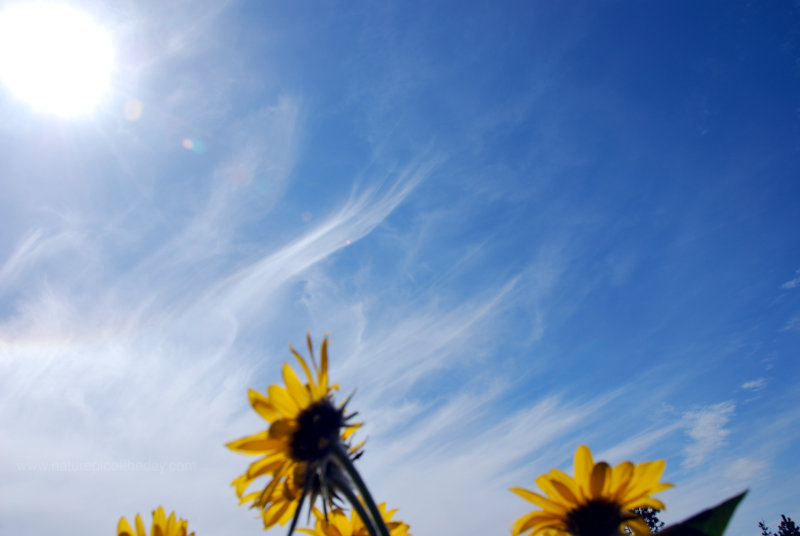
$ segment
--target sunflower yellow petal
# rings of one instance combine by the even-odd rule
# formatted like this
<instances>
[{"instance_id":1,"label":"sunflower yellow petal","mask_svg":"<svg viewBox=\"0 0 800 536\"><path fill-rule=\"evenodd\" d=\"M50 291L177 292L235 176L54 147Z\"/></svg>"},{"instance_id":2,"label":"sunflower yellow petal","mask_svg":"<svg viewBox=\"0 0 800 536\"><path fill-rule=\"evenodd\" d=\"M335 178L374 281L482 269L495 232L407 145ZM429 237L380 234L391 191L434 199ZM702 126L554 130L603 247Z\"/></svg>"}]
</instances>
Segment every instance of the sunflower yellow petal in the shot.
<instances>
[{"instance_id":1,"label":"sunflower yellow petal","mask_svg":"<svg viewBox=\"0 0 800 536\"><path fill-rule=\"evenodd\" d=\"M269 484L263 490L258 500L259 505L263 507L267 503L277 487L281 482L284 477L291 469L293 462L291 459L286 459L282 465L273 473L273 477Z\"/></svg>"},{"instance_id":2,"label":"sunflower yellow petal","mask_svg":"<svg viewBox=\"0 0 800 536\"><path fill-rule=\"evenodd\" d=\"M581 492L579 487L575 480L563 472L557 469L553 469L547 474L551 481L558 482L567 488L575 498L577 503L581 497Z\"/></svg>"},{"instance_id":3,"label":"sunflower yellow petal","mask_svg":"<svg viewBox=\"0 0 800 536\"><path fill-rule=\"evenodd\" d=\"M607 496L607 491L610 486L611 480L611 467L605 462L600 462L594 466L591 476L590 487L591 497L594 499L601 499Z\"/></svg>"},{"instance_id":4,"label":"sunflower yellow petal","mask_svg":"<svg viewBox=\"0 0 800 536\"><path fill-rule=\"evenodd\" d=\"M348 450L348 454L352 455L354 454L364 447L366 441L362 441L352 447Z\"/></svg>"},{"instance_id":5,"label":"sunflower yellow petal","mask_svg":"<svg viewBox=\"0 0 800 536\"><path fill-rule=\"evenodd\" d=\"M324 521L325 519L324 513L315 506L313 506L312 509L312 514L314 515L315 519L317 522Z\"/></svg>"},{"instance_id":6,"label":"sunflower yellow petal","mask_svg":"<svg viewBox=\"0 0 800 536\"><path fill-rule=\"evenodd\" d=\"M285 459L284 454L279 454L273 456L265 457L251 464L243 476L249 481L251 481L263 475L271 472L279 468Z\"/></svg>"},{"instance_id":7,"label":"sunflower yellow petal","mask_svg":"<svg viewBox=\"0 0 800 536\"><path fill-rule=\"evenodd\" d=\"M310 333L310 331L307 331L306 336L306 340L307 346L309 353L309 355L313 356L314 354L313 344L312 339Z\"/></svg>"},{"instance_id":8,"label":"sunflower yellow petal","mask_svg":"<svg viewBox=\"0 0 800 536\"><path fill-rule=\"evenodd\" d=\"M567 510L576 503L563 495L562 495L557 487L552 482L548 475L541 475L535 480L540 489L546 494L548 499L561 505L566 510Z\"/></svg>"},{"instance_id":9,"label":"sunflower yellow petal","mask_svg":"<svg viewBox=\"0 0 800 536\"><path fill-rule=\"evenodd\" d=\"M553 522L558 523L560 518L557 515L541 511L533 511L523 516L514 522L511 528L512 535L517 535L528 530L535 525L543 523L548 523Z\"/></svg>"},{"instance_id":10,"label":"sunflower yellow petal","mask_svg":"<svg viewBox=\"0 0 800 536\"><path fill-rule=\"evenodd\" d=\"M278 385L270 385L267 390L270 402L273 406L283 417L290 418L295 418L299 412L299 408L292 398L284 388Z\"/></svg>"},{"instance_id":11,"label":"sunflower yellow petal","mask_svg":"<svg viewBox=\"0 0 800 536\"><path fill-rule=\"evenodd\" d=\"M657 484L650 490L650 494L654 494L674 487L674 485L670 483L661 482Z\"/></svg>"},{"instance_id":12,"label":"sunflower yellow petal","mask_svg":"<svg viewBox=\"0 0 800 536\"><path fill-rule=\"evenodd\" d=\"M325 394L328 390L328 341L327 336L323 340L321 347L321 362L319 376L319 384L320 390Z\"/></svg>"},{"instance_id":13,"label":"sunflower yellow petal","mask_svg":"<svg viewBox=\"0 0 800 536\"><path fill-rule=\"evenodd\" d=\"M350 520L346 530L354 535L359 534L360 531L368 531L359 516L355 513ZM387 527L391 534L391 523L387 522L386 518L383 516L384 523Z\"/></svg>"},{"instance_id":14,"label":"sunflower yellow petal","mask_svg":"<svg viewBox=\"0 0 800 536\"><path fill-rule=\"evenodd\" d=\"M277 439L286 442L290 442L292 436L296 430L297 424L295 420L285 419L279 419L271 424L268 430L269 439Z\"/></svg>"},{"instance_id":15,"label":"sunflower yellow petal","mask_svg":"<svg viewBox=\"0 0 800 536\"><path fill-rule=\"evenodd\" d=\"M138 513L135 519L135 523L137 536L147 536L145 527L141 517Z\"/></svg>"},{"instance_id":16,"label":"sunflower yellow petal","mask_svg":"<svg viewBox=\"0 0 800 536\"><path fill-rule=\"evenodd\" d=\"M354 433L362 426L362 423L356 423L345 427L345 428L342 434L343 439L348 439Z\"/></svg>"},{"instance_id":17,"label":"sunflower yellow petal","mask_svg":"<svg viewBox=\"0 0 800 536\"><path fill-rule=\"evenodd\" d=\"M629 488L634 470L634 464L628 461L616 465L612 468L610 494L613 501L620 499L624 496L625 491Z\"/></svg>"},{"instance_id":18,"label":"sunflower yellow petal","mask_svg":"<svg viewBox=\"0 0 800 536\"><path fill-rule=\"evenodd\" d=\"M650 536L651 533L648 524L641 519L637 517L637 518L626 521L624 525L631 529L631 530L635 536Z\"/></svg>"},{"instance_id":19,"label":"sunflower yellow petal","mask_svg":"<svg viewBox=\"0 0 800 536\"><path fill-rule=\"evenodd\" d=\"M248 494L244 496L240 496L239 506L249 502L256 502L262 493L261 489L260 491L255 491Z\"/></svg>"},{"instance_id":20,"label":"sunflower yellow petal","mask_svg":"<svg viewBox=\"0 0 800 536\"><path fill-rule=\"evenodd\" d=\"M530 527L530 532L531 536L535 536L545 534L545 530L555 528L560 527L561 523L560 521L550 521L539 523Z\"/></svg>"},{"instance_id":21,"label":"sunflower yellow petal","mask_svg":"<svg viewBox=\"0 0 800 536\"><path fill-rule=\"evenodd\" d=\"M344 536L349 536L352 532L352 528L350 523L345 514L341 510L336 510L329 516L330 524L337 529L338 533Z\"/></svg>"},{"instance_id":22,"label":"sunflower yellow petal","mask_svg":"<svg viewBox=\"0 0 800 536\"><path fill-rule=\"evenodd\" d=\"M118 536L136 536L133 531L125 517L121 517L119 521L117 530Z\"/></svg>"},{"instance_id":23,"label":"sunflower yellow petal","mask_svg":"<svg viewBox=\"0 0 800 536\"><path fill-rule=\"evenodd\" d=\"M658 510L665 510L665 507L662 501L659 500L652 497L641 497L643 498L636 499L622 505L621 510L627 511L636 508L652 508Z\"/></svg>"},{"instance_id":24,"label":"sunflower yellow petal","mask_svg":"<svg viewBox=\"0 0 800 536\"><path fill-rule=\"evenodd\" d=\"M535 492L521 488L511 488L511 491L542 508L546 511L560 514L564 512L565 510L564 506L548 499Z\"/></svg>"},{"instance_id":25,"label":"sunflower yellow petal","mask_svg":"<svg viewBox=\"0 0 800 536\"><path fill-rule=\"evenodd\" d=\"M151 529L151 536L165 536L163 529L166 524L166 517L164 512L163 507L159 506L153 515L153 525Z\"/></svg>"},{"instance_id":26,"label":"sunflower yellow petal","mask_svg":"<svg viewBox=\"0 0 800 536\"><path fill-rule=\"evenodd\" d=\"M235 489L237 497L241 498L244 492L252 481L252 479L248 478L246 474L241 475L232 481L231 484Z\"/></svg>"},{"instance_id":27,"label":"sunflower yellow petal","mask_svg":"<svg viewBox=\"0 0 800 536\"><path fill-rule=\"evenodd\" d=\"M544 513L540 511L533 511L526 514L521 517L515 521L512 525L510 529L512 536L517 536L523 532L532 524L531 520L533 519L535 524L535 521L539 515Z\"/></svg>"},{"instance_id":28,"label":"sunflower yellow petal","mask_svg":"<svg viewBox=\"0 0 800 536\"><path fill-rule=\"evenodd\" d=\"M626 491L622 499L623 502L627 502L636 498L649 494L651 489L658 485L658 481L664 470L665 464L665 460L658 460L640 464L635 467L632 479L633 481Z\"/></svg>"},{"instance_id":29,"label":"sunflower yellow petal","mask_svg":"<svg viewBox=\"0 0 800 536\"><path fill-rule=\"evenodd\" d=\"M168 518L166 524L166 531L167 536L173 536L176 531L177 527L177 520L173 511Z\"/></svg>"},{"instance_id":30,"label":"sunflower yellow petal","mask_svg":"<svg viewBox=\"0 0 800 536\"><path fill-rule=\"evenodd\" d=\"M638 466L642 468L639 476L638 474L638 479L641 484L649 488L655 485L662 475L665 469L666 461L662 459L643 463Z\"/></svg>"},{"instance_id":31,"label":"sunflower yellow petal","mask_svg":"<svg viewBox=\"0 0 800 536\"><path fill-rule=\"evenodd\" d=\"M293 369L286 363L284 363L282 373L289 394L293 399L299 408L304 408L308 407L311 401L309 390L299 380Z\"/></svg>"},{"instance_id":32,"label":"sunflower yellow petal","mask_svg":"<svg viewBox=\"0 0 800 536\"><path fill-rule=\"evenodd\" d=\"M566 505L568 509L577 506L581 501L580 491L575 481L561 471L554 469L547 474L543 480L548 480L551 486L557 494L562 498L561 502Z\"/></svg>"},{"instance_id":33,"label":"sunflower yellow petal","mask_svg":"<svg viewBox=\"0 0 800 536\"><path fill-rule=\"evenodd\" d=\"M291 504L291 502L280 502L272 505L267 509L263 513L264 528L267 529L277 524L283 515Z\"/></svg>"},{"instance_id":34,"label":"sunflower yellow petal","mask_svg":"<svg viewBox=\"0 0 800 536\"><path fill-rule=\"evenodd\" d=\"M289 504L289 506L281 517L278 521L278 524L282 526L291 520L294 516L298 505L297 501L292 500Z\"/></svg>"},{"instance_id":35,"label":"sunflower yellow petal","mask_svg":"<svg viewBox=\"0 0 800 536\"><path fill-rule=\"evenodd\" d=\"M274 408L270 403L268 398L263 394L250 388L248 391L248 397L251 405L258 414L268 422L272 422L280 417L279 413Z\"/></svg>"},{"instance_id":36,"label":"sunflower yellow petal","mask_svg":"<svg viewBox=\"0 0 800 536\"><path fill-rule=\"evenodd\" d=\"M312 400L317 400L326 394L320 392L316 385L316 381L307 363L303 357L290 345L290 350L301 366L308 380L308 385Z\"/></svg>"},{"instance_id":37,"label":"sunflower yellow petal","mask_svg":"<svg viewBox=\"0 0 800 536\"><path fill-rule=\"evenodd\" d=\"M594 463L591 452L586 445L582 445L577 448L574 462L575 476L575 480L584 498L587 499L591 498L590 484Z\"/></svg>"},{"instance_id":38,"label":"sunflower yellow petal","mask_svg":"<svg viewBox=\"0 0 800 536\"><path fill-rule=\"evenodd\" d=\"M267 438L265 433L261 433L234 441L227 444L226 447L233 451L251 454L266 454L273 453L277 451L285 451L287 447L285 440Z\"/></svg>"}]
</instances>

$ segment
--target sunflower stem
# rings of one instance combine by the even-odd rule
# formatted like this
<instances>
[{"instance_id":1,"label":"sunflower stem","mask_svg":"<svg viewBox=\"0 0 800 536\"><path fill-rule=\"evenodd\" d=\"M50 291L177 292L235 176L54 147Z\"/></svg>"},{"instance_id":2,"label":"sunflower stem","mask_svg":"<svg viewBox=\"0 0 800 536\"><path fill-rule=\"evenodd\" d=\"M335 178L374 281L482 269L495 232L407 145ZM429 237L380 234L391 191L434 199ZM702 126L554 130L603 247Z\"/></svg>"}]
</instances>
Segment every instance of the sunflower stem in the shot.
<instances>
[{"instance_id":1,"label":"sunflower stem","mask_svg":"<svg viewBox=\"0 0 800 536\"><path fill-rule=\"evenodd\" d=\"M374 501L366 485L347 454L347 453L338 442L333 445L332 451L334 458L340 466L344 469L355 485L366 505L371 515L374 527L377 528L378 536L390 536L379 510ZM348 494L348 498L355 509L358 499L352 500ZM352 496L352 490L347 489Z\"/></svg>"},{"instance_id":2,"label":"sunflower stem","mask_svg":"<svg viewBox=\"0 0 800 536\"><path fill-rule=\"evenodd\" d=\"M361 519L365 527L368 529L370 536L380 536L376 531L376 525L373 520L371 515L367 511L362 503L347 483L342 483L337 486L342 493L351 504L358 515Z\"/></svg>"},{"instance_id":3,"label":"sunflower stem","mask_svg":"<svg viewBox=\"0 0 800 536\"><path fill-rule=\"evenodd\" d=\"M293 517L288 533L288 536L291 536L295 529L306 497L309 491L311 479L307 479L301 496L299 500L295 514Z\"/></svg>"}]
</instances>

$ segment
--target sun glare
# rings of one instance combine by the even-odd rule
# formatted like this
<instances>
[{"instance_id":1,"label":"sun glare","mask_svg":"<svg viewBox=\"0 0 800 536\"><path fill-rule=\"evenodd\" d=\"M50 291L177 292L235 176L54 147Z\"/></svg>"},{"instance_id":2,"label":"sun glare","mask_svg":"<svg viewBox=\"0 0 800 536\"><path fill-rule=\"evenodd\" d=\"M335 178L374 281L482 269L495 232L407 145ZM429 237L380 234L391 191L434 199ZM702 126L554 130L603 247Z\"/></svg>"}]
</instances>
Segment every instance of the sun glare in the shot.
<instances>
[{"instance_id":1,"label":"sun glare","mask_svg":"<svg viewBox=\"0 0 800 536\"><path fill-rule=\"evenodd\" d=\"M112 45L109 36L87 16L64 4L50 3L24 3L8 7L0 13L0 79L12 93L38 110L68 118L89 112L93 109L107 89L112 65Z\"/></svg>"}]
</instances>

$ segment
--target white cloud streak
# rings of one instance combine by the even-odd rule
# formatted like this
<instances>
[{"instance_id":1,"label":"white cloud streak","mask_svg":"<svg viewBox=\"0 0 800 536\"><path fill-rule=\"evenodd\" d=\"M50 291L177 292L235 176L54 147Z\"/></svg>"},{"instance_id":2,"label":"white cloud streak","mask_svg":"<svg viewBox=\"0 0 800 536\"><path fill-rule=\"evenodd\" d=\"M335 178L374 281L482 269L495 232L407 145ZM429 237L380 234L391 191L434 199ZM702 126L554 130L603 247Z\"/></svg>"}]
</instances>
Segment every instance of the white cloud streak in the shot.
<instances>
[{"instance_id":1,"label":"white cloud streak","mask_svg":"<svg viewBox=\"0 0 800 536\"><path fill-rule=\"evenodd\" d=\"M789 290L790 289L794 289L800 285L800 269L796 271L796 276L792 279L785 282L781 285L781 288Z\"/></svg>"},{"instance_id":2,"label":"white cloud streak","mask_svg":"<svg viewBox=\"0 0 800 536\"><path fill-rule=\"evenodd\" d=\"M725 427L733 416L736 407L734 402L729 401L689 411L683 415L684 425L687 429L687 433L693 442L684 449L685 459L684 466L688 468L697 467L706 460L711 453L717 450L725 444L726 438L731 432Z\"/></svg>"},{"instance_id":3,"label":"white cloud streak","mask_svg":"<svg viewBox=\"0 0 800 536\"><path fill-rule=\"evenodd\" d=\"M767 380L764 378L760 378L743 383L741 387L746 390L757 392L763 390L767 384Z\"/></svg>"},{"instance_id":4,"label":"white cloud streak","mask_svg":"<svg viewBox=\"0 0 800 536\"><path fill-rule=\"evenodd\" d=\"M786 332L793 332L800 331L800 314L789 319L781 329L781 331Z\"/></svg>"},{"instance_id":5,"label":"white cloud streak","mask_svg":"<svg viewBox=\"0 0 800 536\"><path fill-rule=\"evenodd\" d=\"M303 236L232 275L211 292L210 300L240 314L252 313L258 300L254 300L254 296L265 296L294 276L335 252L364 237L386 218L433 169L433 164L426 162L408 167L397 181L383 191L378 187L374 187L354 196L336 213Z\"/></svg>"},{"instance_id":6,"label":"white cloud streak","mask_svg":"<svg viewBox=\"0 0 800 536\"><path fill-rule=\"evenodd\" d=\"M0 454L9 464L0 468L0 475L6 484L0 502L0 517L9 528L32 516L44 501L53 520L52 531L78 532L76 513L93 504L104 504L103 514L89 534L106 534L122 514L130 516L162 504L192 519L191 527L202 533L260 533L260 526L238 509L228 483L247 462L225 451L223 443L262 425L246 409L246 392L254 366L240 337L240 326L256 308L299 274L374 230L413 190L433 168L425 162L409 168L396 183L364 189L309 232L231 274L186 270L208 259L208 251L187 237L213 241L208 223L222 213L209 209L189 221L184 231L122 274L112 273L92 236L68 226L52 234L40 228L25 234L3 264L0 282L7 289L25 279L26 291L0 325L0 420L6 424ZM81 272L54 271L54 277L36 280L36 274L67 259L88 261L92 276L110 285L92 285L80 296ZM158 469L166 466L183 467L180 471Z\"/></svg>"}]
</instances>

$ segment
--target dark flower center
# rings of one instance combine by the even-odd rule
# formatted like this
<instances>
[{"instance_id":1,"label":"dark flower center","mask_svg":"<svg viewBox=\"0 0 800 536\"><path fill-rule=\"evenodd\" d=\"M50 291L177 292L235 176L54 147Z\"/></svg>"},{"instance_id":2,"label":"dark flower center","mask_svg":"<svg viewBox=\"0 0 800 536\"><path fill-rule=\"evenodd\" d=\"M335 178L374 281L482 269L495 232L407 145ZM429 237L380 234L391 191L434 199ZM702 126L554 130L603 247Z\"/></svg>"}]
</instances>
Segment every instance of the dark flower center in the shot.
<instances>
[{"instance_id":1,"label":"dark flower center","mask_svg":"<svg viewBox=\"0 0 800 536\"><path fill-rule=\"evenodd\" d=\"M579 536L610 536L618 534L619 526L628 518L622 516L618 505L611 502L593 500L587 503L574 510L570 511L567 515L567 528L570 533Z\"/></svg>"},{"instance_id":2,"label":"dark flower center","mask_svg":"<svg viewBox=\"0 0 800 536\"><path fill-rule=\"evenodd\" d=\"M300 413L297 418L298 427L292 437L290 444L292 458L298 461L308 462L321 460L328 455L333 444L338 441L341 428L345 425L344 411L334 407L328 399L323 399L314 403Z\"/></svg>"}]
</instances>

